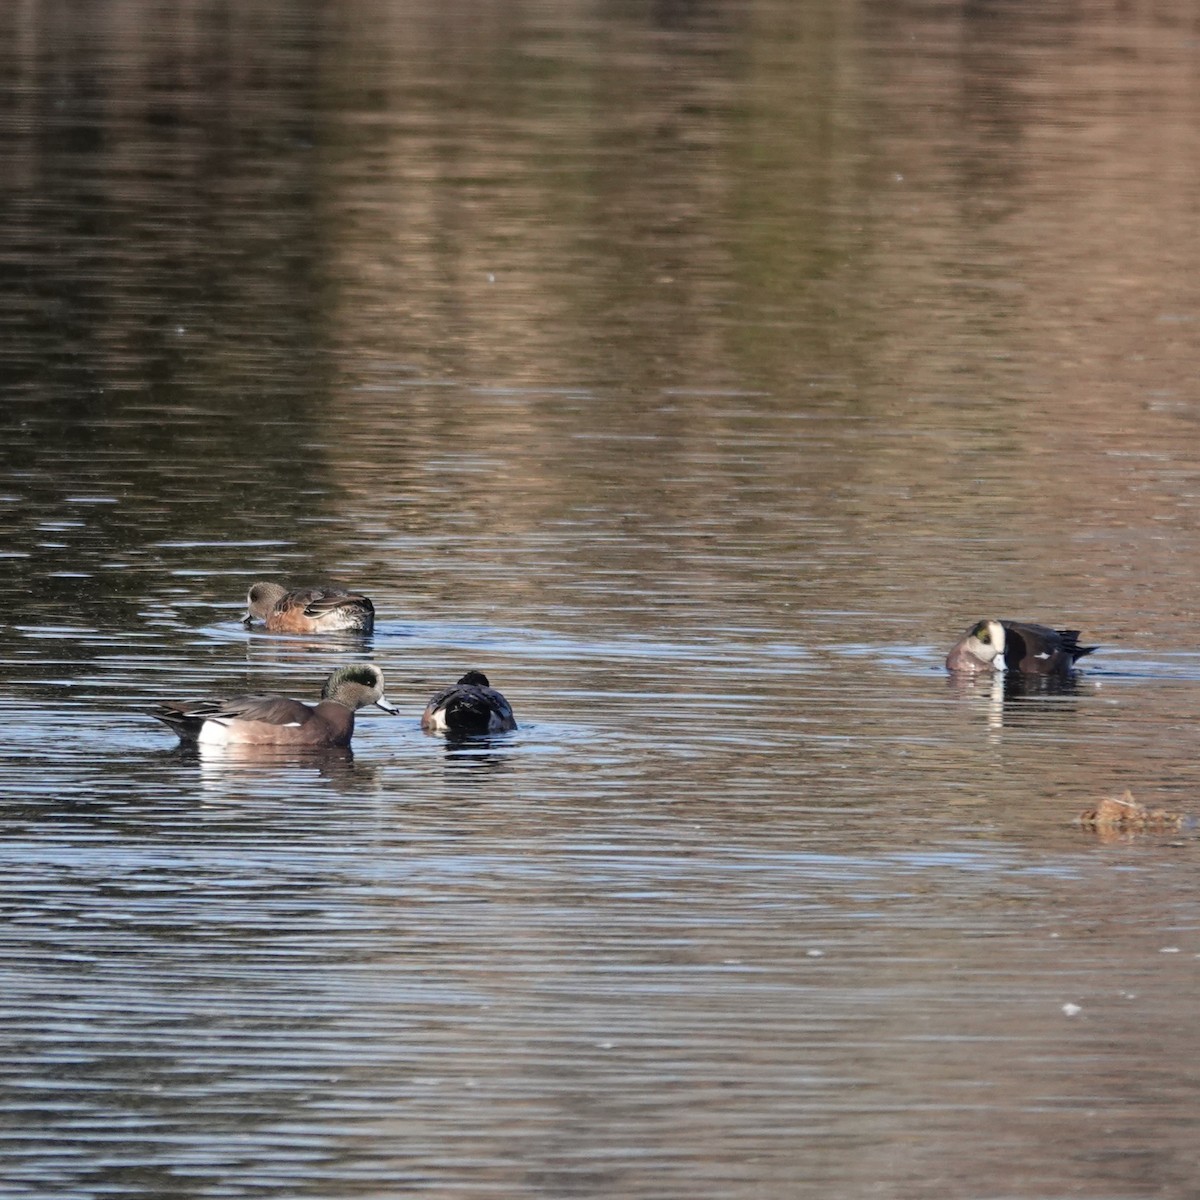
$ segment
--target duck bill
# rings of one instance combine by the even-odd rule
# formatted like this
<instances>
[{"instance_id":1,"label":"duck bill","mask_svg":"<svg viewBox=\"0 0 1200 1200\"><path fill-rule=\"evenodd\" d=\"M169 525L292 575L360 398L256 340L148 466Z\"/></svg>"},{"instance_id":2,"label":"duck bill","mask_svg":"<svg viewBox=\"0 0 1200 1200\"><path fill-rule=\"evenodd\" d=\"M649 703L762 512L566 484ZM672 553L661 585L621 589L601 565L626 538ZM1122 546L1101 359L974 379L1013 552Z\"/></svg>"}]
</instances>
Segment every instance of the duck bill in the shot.
<instances>
[{"instance_id":1,"label":"duck bill","mask_svg":"<svg viewBox=\"0 0 1200 1200\"><path fill-rule=\"evenodd\" d=\"M993 669L997 671L1006 671L1008 670L1006 659L1004 654L998 654L993 661Z\"/></svg>"},{"instance_id":2,"label":"duck bill","mask_svg":"<svg viewBox=\"0 0 1200 1200\"><path fill-rule=\"evenodd\" d=\"M390 714L395 715L399 715L400 709L389 701L385 697L381 697L375 703L377 707Z\"/></svg>"}]
</instances>

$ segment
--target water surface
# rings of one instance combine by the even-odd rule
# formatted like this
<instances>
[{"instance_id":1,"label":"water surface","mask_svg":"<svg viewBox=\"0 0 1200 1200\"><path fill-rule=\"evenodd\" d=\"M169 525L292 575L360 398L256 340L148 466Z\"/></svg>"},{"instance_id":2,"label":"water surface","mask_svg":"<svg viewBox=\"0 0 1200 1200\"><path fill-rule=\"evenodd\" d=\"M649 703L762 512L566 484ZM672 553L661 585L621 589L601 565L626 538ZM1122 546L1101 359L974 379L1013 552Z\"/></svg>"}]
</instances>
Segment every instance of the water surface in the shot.
<instances>
[{"instance_id":1,"label":"water surface","mask_svg":"<svg viewBox=\"0 0 1200 1200\"><path fill-rule=\"evenodd\" d=\"M1097 838L1074 818L1107 794L1196 815L1200 642L1195 637L1198 447L1195 29L1189 6L700 3L651 6L350 4L151 5L125 0L93 10L25 5L0 15L0 458L6 612L0 620L0 1177L5 1197L583 1197L1190 1198L1197 1193L1194 993L1200 961L1194 832ZM350 754L238 757L189 754L142 711L160 698L273 690L313 699L334 666L379 661L401 717L364 712ZM947 680L940 663L960 631L985 613L1076 626L1101 647L1070 687L1042 690ZM245 589L258 579L339 580L370 592L379 625L363 644L274 636L241 628ZM417 727L427 696L475 666L512 699L521 728L483 743L450 746Z\"/></svg>"}]
</instances>

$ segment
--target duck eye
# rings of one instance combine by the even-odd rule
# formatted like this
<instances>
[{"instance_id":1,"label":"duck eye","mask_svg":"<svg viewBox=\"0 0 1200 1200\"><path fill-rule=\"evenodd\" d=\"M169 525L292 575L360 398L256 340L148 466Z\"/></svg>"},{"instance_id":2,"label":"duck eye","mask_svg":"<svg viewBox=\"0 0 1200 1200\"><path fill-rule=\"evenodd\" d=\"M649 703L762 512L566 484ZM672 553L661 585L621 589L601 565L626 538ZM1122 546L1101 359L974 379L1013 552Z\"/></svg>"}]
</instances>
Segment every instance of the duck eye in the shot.
<instances>
[{"instance_id":1,"label":"duck eye","mask_svg":"<svg viewBox=\"0 0 1200 1200\"><path fill-rule=\"evenodd\" d=\"M979 641L986 645L991 643L990 633L986 625L979 627L976 631L976 636Z\"/></svg>"}]
</instances>

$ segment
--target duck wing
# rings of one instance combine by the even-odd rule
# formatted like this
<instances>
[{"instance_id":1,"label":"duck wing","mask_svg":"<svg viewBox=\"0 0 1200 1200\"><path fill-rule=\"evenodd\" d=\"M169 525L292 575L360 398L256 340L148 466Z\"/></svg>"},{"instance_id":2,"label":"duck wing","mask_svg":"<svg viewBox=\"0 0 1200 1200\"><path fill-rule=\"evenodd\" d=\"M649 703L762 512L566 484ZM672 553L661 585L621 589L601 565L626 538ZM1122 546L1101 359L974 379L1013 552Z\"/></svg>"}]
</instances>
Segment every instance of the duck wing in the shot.
<instances>
[{"instance_id":1,"label":"duck wing","mask_svg":"<svg viewBox=\"0 0 1200 1200\"><path fill-rule=\"evenodd\" d=\"M314 711L303 703L278 694L260 694L221 699L209 699L179 702L165 702L150 710L150 715L180 732L195 736L206 721L225 723L234 720L250 721L282 726L301 726L313 718Z\"/></svg>"},{"instance_id":2,"label":"duck wing","mask_svg":"<svg viewBox=\"0 0 1200 1200\"><path fill-rule=\"evenodd\" d=\"M315 588L298 591L291 594L299 605L303 605L303 610L306 616L316 619L342 608L354 608L374 613L373 603L364 595L337 589L327 589Z\"/></svg>"}]
</instances>

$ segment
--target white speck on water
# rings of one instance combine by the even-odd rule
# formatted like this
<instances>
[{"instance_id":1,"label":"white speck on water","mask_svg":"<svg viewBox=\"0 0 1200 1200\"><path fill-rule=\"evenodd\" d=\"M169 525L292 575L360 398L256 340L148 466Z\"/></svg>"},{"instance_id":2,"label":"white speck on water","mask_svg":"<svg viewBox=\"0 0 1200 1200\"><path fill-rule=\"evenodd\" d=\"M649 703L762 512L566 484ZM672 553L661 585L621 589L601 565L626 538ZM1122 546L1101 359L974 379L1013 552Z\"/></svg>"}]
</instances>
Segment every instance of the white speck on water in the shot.
<instances>
[{"instance_id":1,"label":"white speck on water","mask_svg":"<svg viewBox=\"0 0 1200 1200\"><path fill-rule=\"evenodd\" d=\"M1082 1006L1069 1002L1062 1005L1062 1012L1069 1017L1074 1017L1078 1015L1082 1012Z\"/></svg>"}]
</instances>

